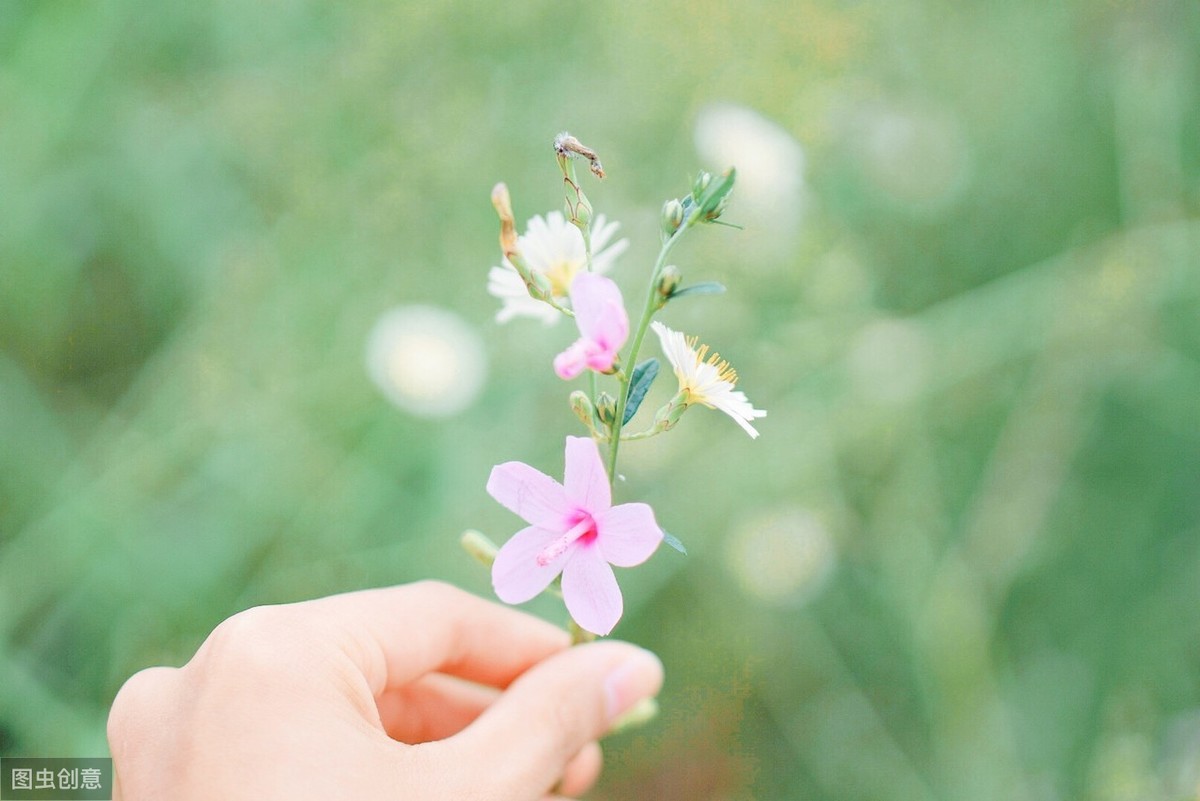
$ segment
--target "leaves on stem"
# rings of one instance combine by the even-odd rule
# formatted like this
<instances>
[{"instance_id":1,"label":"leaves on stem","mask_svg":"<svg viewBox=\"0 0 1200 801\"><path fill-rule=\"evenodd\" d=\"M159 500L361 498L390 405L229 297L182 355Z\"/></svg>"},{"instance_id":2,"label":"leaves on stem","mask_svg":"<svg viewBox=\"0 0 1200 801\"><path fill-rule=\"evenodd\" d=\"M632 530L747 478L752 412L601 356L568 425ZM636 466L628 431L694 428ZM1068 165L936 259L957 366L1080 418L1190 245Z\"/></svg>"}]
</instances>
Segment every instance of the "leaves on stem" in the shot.
<instances>
[{"instance_id":1,"label":"leaves on stem","mask_svg":"<svg viewBox=\"0 0 1200 801\"><path fill-rule=\"evenodd\" d=\"M637 364L631 374L629 391L621 425L627 424L637 412L648 390L659 373L660 365L657 358L652 357Z\"/></svg>"},{"instance_id":2,"label":"leaves on stem","mask_svg":"<svg viewBox=\"0 0 1200 801\"><path fill-rule=\"evenodd\" d=\"M711 295L724 293L726 289L724 285L718 282L712 281L707 282L702 282L677 289L671 293L670 299L675 299L689 295Z\"/></svg>"},{"instance_id":3,"label":"leaves on stem","mask_svg":"<svg viewBox=\"0 0 1200 801\"><path fill-rule=\"evenodd\" d=\"M687 550L681 541L673 535L663 529L664 543L683 554L687 556Z\"/></svg>"}]
</instances>

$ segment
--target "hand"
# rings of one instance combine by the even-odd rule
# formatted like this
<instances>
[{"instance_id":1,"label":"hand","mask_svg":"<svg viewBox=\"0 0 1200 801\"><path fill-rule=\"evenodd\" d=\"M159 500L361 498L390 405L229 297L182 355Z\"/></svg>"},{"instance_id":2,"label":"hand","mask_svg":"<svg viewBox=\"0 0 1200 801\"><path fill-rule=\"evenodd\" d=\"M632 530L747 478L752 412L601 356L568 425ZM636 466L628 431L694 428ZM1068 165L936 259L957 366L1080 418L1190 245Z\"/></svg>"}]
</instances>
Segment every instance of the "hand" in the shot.
<instances>
[{"instance_id":1,"label":"hand","mask_svg":"<svg viewBox=\"0 0 1200 801\"><path fill-rule=\"evenodd\" d=\"M580 795L594 783L602 766L598 740L616 717L640 700L656 694L662 682L661 664L651 653L611 640L570 648L567 633L527 614L483 600L444 584L425 582L286 605L252 608L222 622L183 668L150 668L131 677L115 699L107 725L118 801L217 799L388 799L524 801L545 797L553 788L565 795Z\"/></svg>"}]
</instances>

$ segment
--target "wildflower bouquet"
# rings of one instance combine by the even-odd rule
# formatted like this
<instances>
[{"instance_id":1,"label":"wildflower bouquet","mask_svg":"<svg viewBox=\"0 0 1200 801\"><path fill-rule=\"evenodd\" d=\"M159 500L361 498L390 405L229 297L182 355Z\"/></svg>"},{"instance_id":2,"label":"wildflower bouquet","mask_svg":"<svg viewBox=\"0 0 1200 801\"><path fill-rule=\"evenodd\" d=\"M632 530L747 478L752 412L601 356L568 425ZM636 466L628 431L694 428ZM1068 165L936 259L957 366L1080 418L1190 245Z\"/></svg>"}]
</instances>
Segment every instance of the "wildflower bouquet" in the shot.
<instances>
[{"instance_id":1,"label":"wildflower bouquet","mask_svg":"<svg viewBox=\"0 0 1200 801\"><path fill-rule=\"evenodd\" d=\"M666 260L681 239L698 226L724 223L721 219L736 178L733 168L718 177L701 171L686 197L665 201L661 215L662 244L651 272L645 300L633 329L618 285L605 275L629 243L612 240L619 226L594 210L577 177L576 159L585 160L596 179L606 176L597 153L566 132L555 137L554 149L565 191L565 212L532 217L524 235L518 236L508 190L502 182L493 189L492 202L499 217L503 262L489 273L489 292L501 300L498 322L529 316L550 325L565 317L572 318L579 334L552 362L557 376L570 382L587 373L586 388L572 391L568 401L588 435L566 437L564 477L562 483L520 461L496 465L486 485L490 495L528 524L498 548L475 530L464 534L463 546L490 566L495 594L506 603L524 603L546 590L562 596L576 641L610 633L623 613L623 600L612 566L631 567L645 562L663 541L683 552L682 543L662 530L650 505L638 502L614 504L612 494L621 442L651 438L674 428L687 410L698 405L723 411L753 438L759 436L751 421L766 415L735 389L737 375L732 366L697 341L653 319L667 304L686 296L721 293L725 288L714 281L682 286L680 270ZM647 331L654 331L679 386L644 429L627 431L661 368L656 357L637 362ZM611 391L599 389L598 376L616 382Z\"/></svg>"}]
</instances>

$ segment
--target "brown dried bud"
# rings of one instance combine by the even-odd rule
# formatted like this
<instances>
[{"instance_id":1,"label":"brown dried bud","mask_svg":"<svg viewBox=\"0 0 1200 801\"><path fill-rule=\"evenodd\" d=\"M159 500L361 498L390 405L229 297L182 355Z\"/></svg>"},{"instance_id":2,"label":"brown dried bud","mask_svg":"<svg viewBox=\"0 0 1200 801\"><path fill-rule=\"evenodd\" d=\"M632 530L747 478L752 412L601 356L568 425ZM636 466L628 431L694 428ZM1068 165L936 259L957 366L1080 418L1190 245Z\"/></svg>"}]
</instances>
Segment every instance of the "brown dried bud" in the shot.
<instances>
[{"instance_id":1,"label":"brown dried bud","mask_svg":"<svg viewBox=\"0 0 1200 801\"><path fill-rule=\"evenodd\" d=\"M511 203L511 199L506 185L502 182L496 184L492 191L491 197L492 203L498 215L501 225L499 240L501 249L505 256L511 258L514 254L519 255L518 238Z\"/></svg>"}]
</instances>

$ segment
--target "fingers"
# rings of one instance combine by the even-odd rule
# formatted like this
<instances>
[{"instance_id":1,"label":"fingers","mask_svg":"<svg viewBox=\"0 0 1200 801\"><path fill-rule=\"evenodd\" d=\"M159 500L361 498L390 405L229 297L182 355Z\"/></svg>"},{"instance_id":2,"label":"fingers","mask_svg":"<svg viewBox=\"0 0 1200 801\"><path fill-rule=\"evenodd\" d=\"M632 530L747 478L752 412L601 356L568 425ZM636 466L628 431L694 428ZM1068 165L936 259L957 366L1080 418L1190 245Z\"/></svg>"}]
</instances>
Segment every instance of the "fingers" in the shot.
<instances>
[{"instance_id":1,"label":"fingers","mask_svg":"<svg viewBox=\"0 0 1200 801\"><path fill-rule=\"evenodd\" d=\"M344 634L343 649L361 671L377 697L388 687L401 687L428 673L438 672L497 687L505 687L528 668L569 645L569 637L564 631L522 612L484 600L449 585L436 582L421 582L409 585L350 593L294 605L308 612L317 611Z\"/></svg>"},{"instance_id":2,"label":"fingers","mask_svg":"<svg viewBox=\"0 0 1200 801\"><path fill-rule=\"evenodd\" d=\"M375 701L386 733L393 739L410 744L416 744L442 739L456 734L476 719L500 695L498 690L437 673L426 676L404 687L390 688Z\"/></svg>"},{"instance_id":3,"label":"fingers","mask_svg":"<svg viewBox=\"0 0 1200 801\"><path fill-rule=\"evenodd\" d=\"M178 673L177 669L162 667L152 667L136 673L125 682L114 700L110 710L107 726L110 749L113 753L122 752L129 748L136 750L137 743L128 742L135 733L149 727L165 731L174 710L173 695Z\"/></svg>"},{"instance_id":4,"label":"fingers","mask_svg":"<svg viewBox=\"0 0 1200 801\"><path fill-rule=\"evenodd\" d=\"M562 779L556 789L558 793L564 796L577 797L582 795L592 788L600 774L603 761L602 749L598 743L592 742L586 745L565 767Z\"/></svg>"},{"instance_id":5,"label":"fingers","mask_svg":"<svg viewBox=\"0 0 1200 801\"><path fill-rule=\"evenodd\" d=\"M532 667L509 687L476 721L457 735L434 745L450 749L448 757L463 767L456 779L467 787L488 787L495 798L536 797L547 792L565 772L567 764L591 742L604 735L613 720L639 700L657 694L662 682L662 665L653 654L623 642L607 641L581 646L559 653ZM586 754L579 770L570 777L573 783L586 784Z\"/></svg>"},{"instance_id":6,"label":"fingers","mask_svg":"<svg viewBox=\"0 0 1200 801\"><path fill-rule=\"evenodd\" d=\"M176 733L177 691L180 672L173 668L155 667L140 671L125 682L114 700L108 717L107 730L110 752L114 759L113 798L119 801L128 793L130 797L163 797L158 788L147 786L144 776L154 776L154 755L164 742L169 742Z\"/></svg>"}]
</instances>

